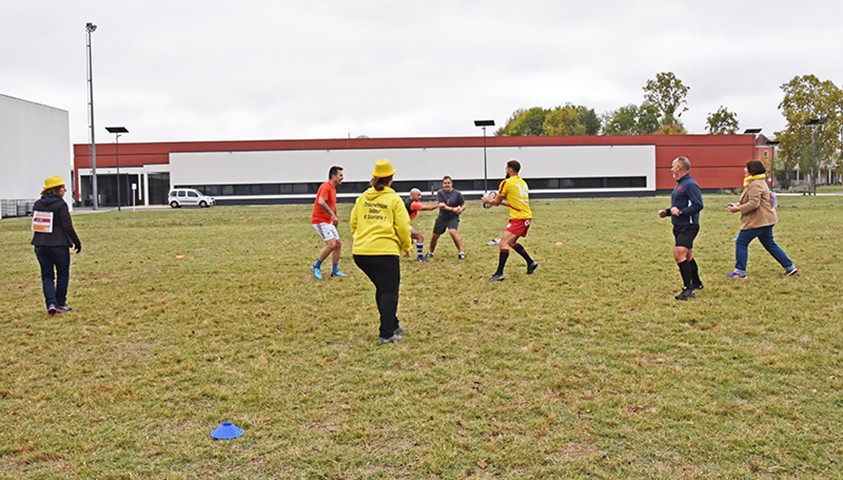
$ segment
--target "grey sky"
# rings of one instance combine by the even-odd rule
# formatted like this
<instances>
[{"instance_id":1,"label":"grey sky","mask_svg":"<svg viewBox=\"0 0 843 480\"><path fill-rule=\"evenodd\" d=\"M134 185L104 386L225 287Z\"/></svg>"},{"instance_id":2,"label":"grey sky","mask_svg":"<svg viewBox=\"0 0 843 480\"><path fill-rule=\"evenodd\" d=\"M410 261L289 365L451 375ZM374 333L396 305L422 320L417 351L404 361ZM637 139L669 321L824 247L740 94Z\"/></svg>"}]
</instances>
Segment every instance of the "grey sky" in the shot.
<instances>
[{"instance_id":1,"label":"grey sky","mask_svg":"<svg viewBox=\"0 0 843 480\"><path fill-rule=\"evenodd\" d=\"M69 110L72 143L88 142L85 22L98 24L93 40L96 135L99 143L111 140L103 127L122 124L131 131L123 141L225 140L307 138L447 136L479 135L472 120L491 117L501 127L516 108L550 107L571 102L593 108L599 114L642 99L642 86L659 72L672 71L689 87L688 111L681 117L690 133L704 133L705 117L722 105L737 113L741 128L761 127L768 136L785 126L777 107L783 96L779 86L795 76L810 73L841 86L843 79L843 30L839 26L843 5L840 1L615 1L593 2L553 1L459 1L404 2L364 0L346 1L245 1L146 0L142 2L36 0L3 2L0 6L0 93Z\"/></svg>"}]
</instances>

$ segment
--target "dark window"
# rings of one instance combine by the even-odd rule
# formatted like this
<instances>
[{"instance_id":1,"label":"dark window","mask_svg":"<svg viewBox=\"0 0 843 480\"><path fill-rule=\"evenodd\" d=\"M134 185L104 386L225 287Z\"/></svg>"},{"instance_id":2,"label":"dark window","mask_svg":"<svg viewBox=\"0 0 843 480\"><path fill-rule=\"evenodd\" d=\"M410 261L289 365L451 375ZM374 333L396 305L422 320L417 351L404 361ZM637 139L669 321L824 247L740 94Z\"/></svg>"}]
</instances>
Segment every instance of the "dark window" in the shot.
<instances>
[{"instance_id":1,"label":"dark window","mask_svg":"<svg viewBox=\"0 0 843 480\"><path fill-rule=\"evenodd\" d=\"M541 178L525 179L531 190L599 189L612 188L646 188L646 177L613 177ZM201 185L192 187L212 196L227 196L234 195L251 196L303 194L315 195L322 182L312 182L308 183L284 183L232 185ZM393 182L392 188L401 195L405 195L411 188L419 188L424 193L440 190L443 182L439 179L428 180L400 180ZM486 181L479 179L454 180L454 188L461 191L483 191L487 185L488 190L498 190L501 178L490 178ZM337 193L358 194L369 188L369 181L345 182L337 187ZM178 191L178 196L185 196L185 190Z\"/></svg>"}]
</instances>

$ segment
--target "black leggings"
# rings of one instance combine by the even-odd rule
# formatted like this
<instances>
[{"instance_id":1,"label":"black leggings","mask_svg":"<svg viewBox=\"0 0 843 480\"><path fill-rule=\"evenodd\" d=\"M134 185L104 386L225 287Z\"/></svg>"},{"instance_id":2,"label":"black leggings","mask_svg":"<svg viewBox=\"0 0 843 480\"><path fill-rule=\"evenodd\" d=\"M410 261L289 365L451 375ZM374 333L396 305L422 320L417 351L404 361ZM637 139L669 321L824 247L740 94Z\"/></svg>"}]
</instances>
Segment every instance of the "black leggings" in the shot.
<instances>
[{"instance_id":1,"label":"black leggings","mask_svg":"<svg viewBox=\"0 0 843 480\"><path fill-rule=\"evenodd\" d=\"M390 338L399 326L397 315L400 279L400 264L399 257L394 255L352 255L355 263L369 278L376 287L376 302L380 317L379 337L384 338Z\"/></svg>"}]
</instances>

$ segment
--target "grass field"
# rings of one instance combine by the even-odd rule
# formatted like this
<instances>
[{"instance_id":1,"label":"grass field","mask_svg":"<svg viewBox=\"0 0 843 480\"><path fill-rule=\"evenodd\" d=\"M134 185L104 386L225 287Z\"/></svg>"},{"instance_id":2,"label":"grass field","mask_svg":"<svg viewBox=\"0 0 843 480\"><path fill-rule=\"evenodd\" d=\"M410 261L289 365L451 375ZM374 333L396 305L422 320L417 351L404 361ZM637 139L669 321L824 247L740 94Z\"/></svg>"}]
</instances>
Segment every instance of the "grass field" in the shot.
<instances>
[{"instance_id":1,"label":"grass field","mask_svg":"<svg viewBox=\"0 0 843 480\"><path fill-rule=\"evenodd\" d=\"M680 278L673 260L669 221L655 215L670 202L667 198L533 200L535 222L524 244L541 266L528 277L522 259L513 253L503 283L486 284L497 262L497 249L484 244L499 235L506 221L503 209L483 210L474 201L460 228L469 258L460 263L450 239L443 237L431 265L404 260L399 315L408 332L403 343L378 346L373 287L351 261L348 227L342 223L344 279L312 280L308 269L321 245L309 224L309 206L223 207L201 210L103 212L73 216L86 250L73 258L69 303L75 311L55 318L46 317L26 218L0 221L0 331L3 341L0 399L4 423L0 437L0 478L162 478L166 479L263 478L841 478L843 451L843 310L841 306L843 197L781 197L776 239L800 268L800 276L783 280L780 268L757 242L750 247L749 279L739 281L723 278L732 268L738 217L722 210L735 196L708 195L695 250L705 288L694 301L676 302ZM246 430L236 441L213 441L209 432L226 420ZM416 224L428 234L435 214L424 211ZM341 219L347 219L351 205L340 205Z\"/></svg>"}]
</instances>

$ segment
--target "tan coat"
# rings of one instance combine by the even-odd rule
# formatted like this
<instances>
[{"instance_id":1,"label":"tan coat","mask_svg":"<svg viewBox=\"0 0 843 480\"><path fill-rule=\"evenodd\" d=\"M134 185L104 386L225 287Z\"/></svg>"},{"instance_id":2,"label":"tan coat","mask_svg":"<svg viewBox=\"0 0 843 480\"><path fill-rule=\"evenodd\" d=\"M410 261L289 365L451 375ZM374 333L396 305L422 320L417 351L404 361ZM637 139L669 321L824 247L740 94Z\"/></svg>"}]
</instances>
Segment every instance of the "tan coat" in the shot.
<instances>
[{"instance_id":1,"label":"tan coat","mask_svg":"<svg viewBox=\"0 0 843 480\"><path fill-rule=\"evenodd\" d=\"M741 230L745 230L769 226L777 223L777 215L776 211L771 204L770 191L764 179L751 181L744 190L739 201L741 217Z\"/></svg>"}]
</instances>

